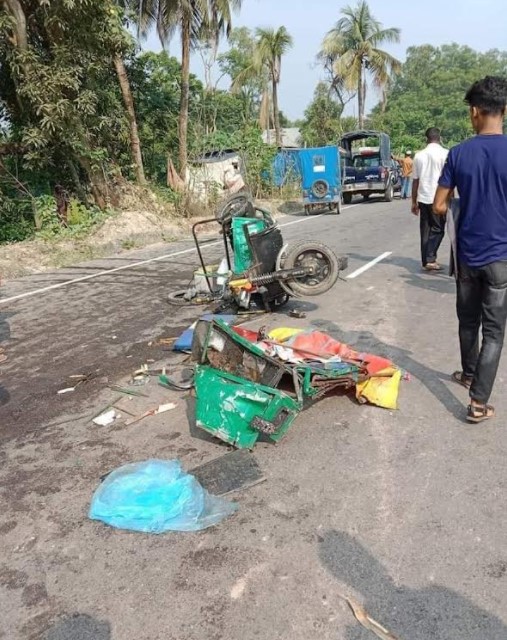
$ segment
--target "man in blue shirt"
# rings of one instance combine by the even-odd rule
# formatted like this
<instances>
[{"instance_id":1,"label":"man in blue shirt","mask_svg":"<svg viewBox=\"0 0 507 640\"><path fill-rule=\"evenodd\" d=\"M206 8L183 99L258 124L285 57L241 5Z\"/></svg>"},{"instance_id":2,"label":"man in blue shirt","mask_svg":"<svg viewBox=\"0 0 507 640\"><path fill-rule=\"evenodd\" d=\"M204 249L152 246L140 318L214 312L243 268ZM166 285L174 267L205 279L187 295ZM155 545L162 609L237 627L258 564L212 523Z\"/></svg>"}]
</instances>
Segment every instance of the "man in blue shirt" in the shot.
<instances>
[{"instance_id":1,"label":"man in blue shirt","mask_svg":"<svg viewBox=\"0 0 507 640\"><path fill-rule=\"evenodd\" d=\"M507 136L503 136L503 123L507 101L507 78L488 76L474 84L465 95L465 102L470 106L470 116L476 136L451 149L442 173L434 202L434 212L441 215L446 214L453 191L458 189L460 211L456 229L457 275L457 308L462 366L462 371L453 373L453 379L469 389L471 401L467 413L467 420L477 423L494 416L495 410L488 402L498 369L504 338L507 315ZM479 332L482 324L482 344L479 344Z\"/></svg>"}]
</instances>

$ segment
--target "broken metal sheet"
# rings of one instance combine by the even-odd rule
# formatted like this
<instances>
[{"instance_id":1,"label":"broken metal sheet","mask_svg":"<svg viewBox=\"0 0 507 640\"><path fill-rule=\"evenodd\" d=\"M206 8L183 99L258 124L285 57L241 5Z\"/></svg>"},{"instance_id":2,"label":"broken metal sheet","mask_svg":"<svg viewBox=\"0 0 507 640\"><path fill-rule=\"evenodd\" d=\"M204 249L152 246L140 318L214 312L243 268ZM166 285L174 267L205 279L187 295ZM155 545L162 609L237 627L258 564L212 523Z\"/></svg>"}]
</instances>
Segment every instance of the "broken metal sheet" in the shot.
<instances>
[{"instance_id":1,"label":"broken metal sheet","mask_svg":"<svg viewBox=\"0 0 507 640\"><path fill-rule=\"evenodd\" d=\"M261 348L241 336L223 322L219 320L208 321L198 321L194 334L194 341L192 347L192 356L194 361L200 364L206 365L252 382L276 388L284 374L292 374L292 369L273 358L266 355Z\"/></svg>"},{"instance_id":2,"label":"broken metal sheet","mask_svg":"<svg viewBox=\"0 0 507 640\"><path fill-rule=\"evenodd\" d=\"M253 454L247 450L236 450L197 467L189 471L210 494L220 496L252 487L266 480Z\"/></svg>"},{"instance_id":3,"label":"broken metal sheet","mask_svg":"<svg viewBox=\"0 0 507 640\"><path fill-rule=\"evenodd\" d=\"M240 449L252 449L262 432L275 442L279 441L285 434L302 408L302 403L283 392L230 374L205 365L198 365L196 369L195 383L196 393L196 418L197 426Z\"/></svg>"}]
</instances>

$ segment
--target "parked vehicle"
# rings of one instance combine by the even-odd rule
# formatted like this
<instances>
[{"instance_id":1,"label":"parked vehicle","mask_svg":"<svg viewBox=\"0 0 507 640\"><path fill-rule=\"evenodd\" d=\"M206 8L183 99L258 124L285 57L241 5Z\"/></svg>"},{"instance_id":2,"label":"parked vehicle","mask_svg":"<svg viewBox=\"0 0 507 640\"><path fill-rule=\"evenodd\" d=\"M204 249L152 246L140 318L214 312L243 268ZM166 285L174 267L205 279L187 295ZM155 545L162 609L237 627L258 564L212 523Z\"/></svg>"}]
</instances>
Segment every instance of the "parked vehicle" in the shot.
<instances>
[{"instance_id":1,"label":"parked vehicle","mask_svg":"<svg viewBox=\"0 0 507 640\"><path fill-rule=\"evenodd\" d=\"M301 170L303 194L303 201L307 215L316 210L328 209L339 214L341 210L341 173L339 149L335 146L301 149L298 153Z\"/></svg>"},{"instance_id":2,"label":"parked vehicle","mask_svg":"<svg viewBox=\"0 0 507 640\"><path fill-rule=\"evenodd\" d=\"M343 182L342 186L343 200L346 204L351 202L353 195L362 195L366 200L373 194L380 194L384 196L384 200L388 202L393 200L395 192L401 190L401 175L399 166L392 158L389 136L383 132L362 130L351 132L344 135L339 143L343 150L344 156ZM377 145L360 147L358 143L366 141Z\"/></svg>"}]
</instances>

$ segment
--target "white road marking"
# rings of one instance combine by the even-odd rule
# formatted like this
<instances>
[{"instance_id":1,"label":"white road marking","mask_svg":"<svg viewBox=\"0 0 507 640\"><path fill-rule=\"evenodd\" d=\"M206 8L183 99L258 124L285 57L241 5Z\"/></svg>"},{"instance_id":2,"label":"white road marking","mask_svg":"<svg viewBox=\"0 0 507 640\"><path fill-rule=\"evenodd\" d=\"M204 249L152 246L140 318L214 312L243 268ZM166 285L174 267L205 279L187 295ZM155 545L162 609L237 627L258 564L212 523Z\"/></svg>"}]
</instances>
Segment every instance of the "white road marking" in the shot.
<instances>
[{"instance_id":1,"label":"white road marking","mask_svg":"<svg viewBox=\"0 0 507 640\"><path fill-rule=\"evenodd\" d=\"M367 263L353 272L346 277L349 279L353 279L357 277L375 265L391 255L393 255L391 251L382 254L376 258Z\"/></svg>"},{"instance_id":2,"label":"white road marking","mask_svg":"<svg viewBox=\"0 0 507 640\"><path fill-rule=\"evenodd\" d=\"M160 261L196 252L196 247L188 249L132 263L118 267L101 271L77 278L44 287L6 298L0 300L0 305L37 295L61 288L69 285L78 283L102 276ZM283 227L304 223L320 217L326 214L320 214L315 216L309 216L302 219L281 224L278 226ZM222 244L222 240L209 243L202 247L203 251L208 248ZM350 205L342 209L342 211L353 207L358 205Z\"/></svg>"}]
</instances>

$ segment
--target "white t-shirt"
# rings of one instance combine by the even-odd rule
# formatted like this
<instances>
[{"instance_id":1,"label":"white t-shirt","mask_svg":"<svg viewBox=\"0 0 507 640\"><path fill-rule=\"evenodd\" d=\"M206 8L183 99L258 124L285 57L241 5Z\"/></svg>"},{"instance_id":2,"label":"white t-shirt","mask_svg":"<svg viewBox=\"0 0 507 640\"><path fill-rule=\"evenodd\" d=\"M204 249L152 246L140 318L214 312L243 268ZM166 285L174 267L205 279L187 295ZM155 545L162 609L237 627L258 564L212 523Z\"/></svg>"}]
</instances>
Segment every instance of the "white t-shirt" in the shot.
<instances>
[{"instance_id":1,"label":"white t-shirt","mask_svg":"<svg viewBox=\"0 0 507 640\"><path fill-rule=\"evenodd\" d=\"M414 180L419 180L418 194L417 201L426 204L432 204L436 193L440 176L448 154L448 150L443 148L439 143L429 143L425 149L417 153L414 158L413 177Z\"/></svg>"}]
</instances>

